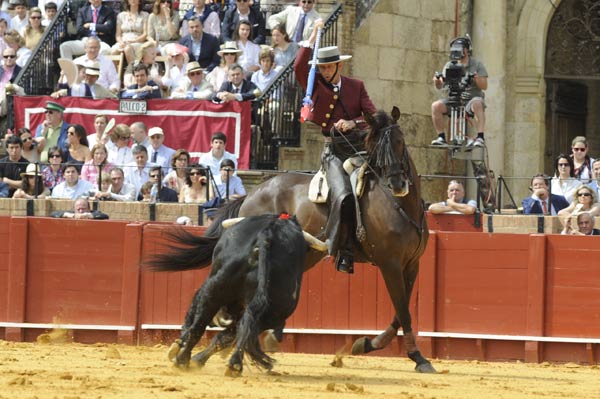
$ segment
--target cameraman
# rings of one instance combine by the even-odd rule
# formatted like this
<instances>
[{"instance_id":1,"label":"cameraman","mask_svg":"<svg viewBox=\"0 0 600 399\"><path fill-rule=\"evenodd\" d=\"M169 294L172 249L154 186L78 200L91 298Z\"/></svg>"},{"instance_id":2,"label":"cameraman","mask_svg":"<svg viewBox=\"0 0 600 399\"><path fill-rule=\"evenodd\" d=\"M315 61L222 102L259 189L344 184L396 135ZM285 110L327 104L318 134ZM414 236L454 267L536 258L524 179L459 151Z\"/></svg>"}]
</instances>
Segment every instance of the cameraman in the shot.
<instances>
[{"instance_id":1,"label":"cameraman","mask_svg":"<svg viewBox=\"0 0 600 399\"><path fill-rule=\"evenodd\" d=\"M467 37L457 37L450 44L450 61L446 64L442 75L436 74L433 78L435 87L439 90L449 85L445 78L449 69L456 70L458 66L463 68L462 79L450 90L459 92L452 93L459 99L458 103L466 103L465 108L467 114L471 117L476 116L475 124L477 131L477 136L474 140L469 138L467 147L478 146L484 146L485 107L483 90L487 90L487 79L488 75L485 66L479 61L471 57L472 52L471 41L467 34ZM430 144L436 146L448 146L444 130L444 120L443 116L448 114L448 105L450 105L450 98L435 101L432 105L432 122L439 136Z\"/></svg>"}]
</instances>

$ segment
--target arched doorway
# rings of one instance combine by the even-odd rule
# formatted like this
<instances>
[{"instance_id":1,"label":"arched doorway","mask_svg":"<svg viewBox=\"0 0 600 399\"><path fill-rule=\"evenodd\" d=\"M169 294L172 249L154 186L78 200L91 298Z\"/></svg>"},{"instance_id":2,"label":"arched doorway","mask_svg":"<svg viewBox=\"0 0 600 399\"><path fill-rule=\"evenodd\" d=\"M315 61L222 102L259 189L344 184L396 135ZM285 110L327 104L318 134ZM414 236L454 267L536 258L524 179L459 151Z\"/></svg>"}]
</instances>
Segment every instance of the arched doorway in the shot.
<instances>
[{"instance_id":1,"label":"arched doorway","mask_svg":"<svg viewBox=\"0 0 600 399\"><path fill-rule=\"evenodd\" d=\"M600 57L600 3L596 0L564 0L556 8L548 28L544 76L546 80L546 135L544 157L544 164L546 172L553 171L553 161L559 153L570 153L570 142L576 136L586 136L590 144L590 155L597 155L600 149L598 134L600 130L600 115L596 112L587 112L598 108L600 103Z\"/></svg>"}]
</instances>

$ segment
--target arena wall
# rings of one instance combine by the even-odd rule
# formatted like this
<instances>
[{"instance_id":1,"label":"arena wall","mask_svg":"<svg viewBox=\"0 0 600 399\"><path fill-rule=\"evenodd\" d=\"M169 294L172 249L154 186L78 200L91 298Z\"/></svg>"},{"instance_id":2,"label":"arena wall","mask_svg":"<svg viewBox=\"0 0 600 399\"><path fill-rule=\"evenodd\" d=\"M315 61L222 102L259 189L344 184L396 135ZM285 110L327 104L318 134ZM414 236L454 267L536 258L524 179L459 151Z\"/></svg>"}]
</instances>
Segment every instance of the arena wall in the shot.
<instances>
[{"instance_id":1,"label":"arena wall","mask_svg":"<svg viewBox=\"0 0 600 399\"><path fill-rule=\"evenodd\" d=\"M486 233L471 225L472 218L455 216L467 223L430 220L430 226L446 226L457 231L434 231L421 262L421 269L411 304L412 317L422 351L429 357L492 360L564 361L598 364L600 336L600 270L594 261L600 254L596 238L538 234L516 234ZM169 343L177 334L192 296L206 276L207 270L178 273L153 273L140 268L140 261L164 249L165 224L144 222L68 220L32 217L0 216L0 237L5 244L0 257L0 290L6 293L0 300L0 339L30 342L52 329L64 329L73 340L81 342L120 342L132 344ZM330 260L325 260L305 274L299 306L287 324L282 350L312 353L334 353L363 335L373 335L387 327L394 313L378 270L370 264L360 264L352 277L336 272ZM379 355L403 356L402 334ZM204 228L191 226L192 231L202 234Z\"/></svg>"}]
</instances>

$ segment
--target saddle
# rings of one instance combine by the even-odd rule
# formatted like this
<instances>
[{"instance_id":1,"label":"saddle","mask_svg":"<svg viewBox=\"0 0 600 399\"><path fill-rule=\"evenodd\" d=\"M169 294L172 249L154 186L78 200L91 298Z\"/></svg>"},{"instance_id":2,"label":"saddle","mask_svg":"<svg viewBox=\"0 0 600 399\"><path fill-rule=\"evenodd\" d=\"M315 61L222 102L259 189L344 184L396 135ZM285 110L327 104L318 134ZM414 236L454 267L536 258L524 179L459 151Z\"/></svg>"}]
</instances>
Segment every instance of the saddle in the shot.
<instances>
[{"instance_id":1,"label":"saddle","mask_svg":"<svg viewBox=\"0 0 600 399\"><path fill-rule=\"evenodd\" d=\"M343 163L343 167L347 174L349 175L353 193L356 199L360 199L364 191L364 176L367 169L367 165L364 161L364 158L359 155L349 158ZM321 168L313 177L309 185L308 197L311 202L316 203L326 203L329 195L329 188L326 177L326 172Z\"/></svg>"}]
</instances>

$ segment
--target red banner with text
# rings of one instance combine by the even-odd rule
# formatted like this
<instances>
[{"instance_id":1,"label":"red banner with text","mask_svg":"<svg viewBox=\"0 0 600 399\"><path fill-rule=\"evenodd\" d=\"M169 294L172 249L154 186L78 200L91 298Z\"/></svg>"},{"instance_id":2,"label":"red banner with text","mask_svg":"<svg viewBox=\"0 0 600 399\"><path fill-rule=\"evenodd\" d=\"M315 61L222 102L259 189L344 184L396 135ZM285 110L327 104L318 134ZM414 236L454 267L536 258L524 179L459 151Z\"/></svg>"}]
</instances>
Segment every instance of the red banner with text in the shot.
<instances>
[{"instance_id":1,"label":"red banner with text","mask_svg":"<svg viewBox=\"0 0 600 399\"><path fill-rule=\"evenodd\" d=\"M98 114L105 114L109 119L114 118L117 124L124 123L129 125L137 121L142 121L149 127L160 126L165 134L164 144L175 149L187 149L195 159L199 153L210 151L210 140L213 133L219 131L224 132L227 136L226 150L238 156L238 169L249 169L251 141L251 103L234 101L223 104L216 104L209 101L195 100L147 100L147 112L143 114L131 114L119 112L119 100L82 98L78 97L64 97L56 100L49 97L28 96L22 97L15 96L14 100L15 120L15 128L28 127L34 132L38 125L43 123L46 101L52 100L66 107L64 118L67 123L75 123L84 126L89 135L94 133L94 117Z\"/></svg>"}]
</instances>

